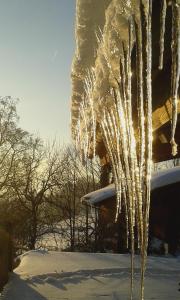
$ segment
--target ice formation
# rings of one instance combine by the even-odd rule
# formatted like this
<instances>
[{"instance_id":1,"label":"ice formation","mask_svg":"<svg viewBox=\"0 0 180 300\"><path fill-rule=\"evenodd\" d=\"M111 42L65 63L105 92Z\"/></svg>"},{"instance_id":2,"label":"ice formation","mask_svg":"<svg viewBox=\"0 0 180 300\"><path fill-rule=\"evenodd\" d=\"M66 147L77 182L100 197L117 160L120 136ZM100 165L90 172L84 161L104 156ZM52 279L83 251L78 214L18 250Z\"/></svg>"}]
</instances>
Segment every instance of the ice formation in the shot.
<instances>
[{"instance_id":1,"label":"ice formation","mask_svg":"<svg viewBox=\"0 0 180 300\"><path fill-rule=\"evenodd\" d=\"M152 157L152 86L151 82L152 64L152 32L151 28L152 18L152 0L101 0L95 1L77 0L77 17L76 22L77 48L72 71L73 93L73 106L72 119L73 135L79 148L83 153L83 158L87 160L89 152L96 154L96 141L100 132L110 159L112 166L117 196L117 218L123 205L126 211L127 243L130 239L131 255L131 299L133 299L133 281L135 234L136 227L141 257L141 300L144 300L144 283L148 238L149 211L150 201L150 188ZM177 108L180 67L180 0L174 0L169 4L169 1L161 0L162 4L160 17L159 68L163 69L164 42L167 4L172 7L172 39L171 46L172 50L171 87L172 119L171 142L173 155L177 154L177 146L175 142L175 132L177 120ZM132 75L137 77L137 95L135 100L132 92ZM136 62L135 75L132 67L132 52L134 48L136 53ZM87 45L86 40L87 33L90 37L93 47ZM103 6L105 15L99 13ZM137 115L135 123L133 114Z\"/></svg>"}]
</instances>

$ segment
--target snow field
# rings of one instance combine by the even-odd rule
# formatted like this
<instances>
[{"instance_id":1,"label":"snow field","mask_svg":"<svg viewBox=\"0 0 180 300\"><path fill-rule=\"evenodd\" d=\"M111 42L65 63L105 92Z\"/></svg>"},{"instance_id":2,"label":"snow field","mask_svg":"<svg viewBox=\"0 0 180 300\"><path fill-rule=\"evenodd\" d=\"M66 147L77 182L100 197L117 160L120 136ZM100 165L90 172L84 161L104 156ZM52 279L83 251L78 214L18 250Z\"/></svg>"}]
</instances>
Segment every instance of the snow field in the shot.
<instances>
[{"instance_id":1,"label":"snow field","mask_svg":"<svg viewBox=\"0 0 180 300\"><path fill-rule=\"evenodd\" d=\"M121 254L79 253L58 252L36 251L30 251L21 256L21 263L12 275L0 298L2 300L87 300L124 300L129 299L130 285L130 256ZM171 300L180 299L180 292L178 292L178 283L180 280L180 258L162 257L149 257L148 259L145 286L145 300ZM138 300L140 277L140 269L139 258L137 255L135 267L135 285L134 300Z\"/></svg>"}]
</instances>

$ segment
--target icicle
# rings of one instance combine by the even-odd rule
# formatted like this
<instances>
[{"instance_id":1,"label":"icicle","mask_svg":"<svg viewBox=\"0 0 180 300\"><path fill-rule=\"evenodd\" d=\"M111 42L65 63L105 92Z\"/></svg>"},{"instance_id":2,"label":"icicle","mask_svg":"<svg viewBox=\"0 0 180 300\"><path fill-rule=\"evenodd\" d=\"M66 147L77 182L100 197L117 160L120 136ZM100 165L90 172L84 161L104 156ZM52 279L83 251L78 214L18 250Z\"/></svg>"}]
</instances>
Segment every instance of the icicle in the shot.
<instances>
[{"instance_id":1,"label":"icicle","mask_svg":"<svg viewBox=\"0 0 180 300\"><path fill-rule=\"evenodd\" d=\"M79 114L76 126L76 136L75 143L76 149L78 149L81 161L83 160L82 154L83 150L82 139L83 141L82 137L82 133L81 118L80 107L79 110Z\"/></svg>"},{"instance_id":2,"label":"icicle","mask_svg":"<svg viewBox=\"0 0 180 300\"><path fill-rule=\"evenodd\" d=\"M142 212L142 194L140 176L140 172L138 166L138 159L136 151L136 144L135 135L132 118L131 75L131 60L132 38L132 20L130 20L129 29L129 45L123 44L123 55L120 61L120 71L121 77L119 82L118 80L119 91L113 90L114 105L108 113L105 107L105 110L103 122L101 122L103 134L105 138L105 144L112 162L114 176L117 195L117 210L116 219L119 213L122 199L123 199L126 210L127 242L130 233L131 247L131 300L133 293L134 263L134 228L137 218L138 222L138 233L140 237L140 241L142 241L143 231L142 225L143 221ZM112 76L114 75L111 64L107 61ZM143 99L141 94L141 101L139 101L143 113ZM142 150L141 160L144 158L144 147ZM141 64L141 84L142 82L142 62ZM142 145L144 145L144 135L142 136ZM123 198L120 196L120 192L123 193ZM142 87L141 85L140 90L142 95ZM142 122L144 127L144 117ZM145 161L140 161L142 165ZM108 58L105 53L106 61ZM141 178L143 178L143 174L141 174ZM144 129L141 131L144 133Z\"/></svg>"},{"instance_id":3,"label":"icicle","mask_svg":"<svg viewBox=\"0 0 180 300\"><path fill-rule=\"evenodd\" d=\"M163 63L164 47L164 40L165 28L166 12L167 8L167 4L166 0L161 0L162 2L160 21L160 47L159 64L159 68L160 70L163 69Z\"/></svg>"},{"instance_id":4,"label":"icicle","mask_svg":"<svg viewBox=\"0 0 180 300\"><path fill-rule=\"evenodd\" d=\"M145 128L144 121L144 108L143 87L143 68L142 47L142 29L141 18L137 18L139 19L135 19L135 23L136 41L136 61L137 81L137 96L138 116L138 122L139 142L139 147L140 151L139 160L139 172L140 180L142 180L144 163L145 142L145 131L144 126Z\"/></svg>"},{"instance_id":5,"label":"icicle","mask_svg":"<svg viewBox=\"0 0 180 300\"><path fill-rule=\"evenodd\" d=\"M88 68L87 72L87 76L84 81L85 81L85 86L86 98L89 104L91 112L90 111L91 118L92 116L91 133L91 138L89 143L89 147L93 146L92 147L92 154L93 158L95 157L96 147L96 119L94 107L93 96L93 91L95 79L94 69L92 67L90 71ZM87 125L87 120L86 123Z\"/></svg>"},{"instance_id":6,"label":"icicle","mask_svg":"<svg viewBox=\"0 0 180 300\"><path fill-rule=\"evenodd\" d=\"M145 42L144 57L145 79L144 83L145 87L145 106L146 112L145 110L146 122L146 133L145 131L146 145L145 174L146 174L145 181L145 197L143 206L143 237L141 254L142 258L141 265L141 299L144 300L144 283L146 264L147 253L148 237L149 214L150 198L150 182L151 176L152 154L152 90L151 81L152 57L151 24L152 4L152 0L146 1L142 0L142 4L144 15L145 26L144 33Z\"/></svg>"},{"instance_id":7,"label":"icicle","mask_svg":"<svg viewBox=\"0 0 180 300\"><path fill-rule=\"evenodd\" d=\"M119 44L121 48L119 60L119 78L116 78L117 74L109 57L106 38L101 30L96 34L101 56L101 58L105 58L108 70L106 75L111 77L116 84L110 87L104 98L100 96L98 100L102 109L99 113L95 110L94 96L93 92L97 93L99 87L94 70L88 70L85 80L85 99L80 108L80 112L79 121L77 127L77 142L84 150L85 156L87 159L90 143L93 143L93 156L95 156L96 138L96 122L98 121L105 146L111 162L117 196L117 202L116 221L119 217L122 207L124 207L126 213L127 247L130 240L131 252L131 300L133 296L134 260L135 243L134 232L135 225L137 227L138 245L140 249L141 259L141 294L140 299L144 300L144 282L146 265L148 238L150 195L151 165L152 167L152 112L151 67L152 63L151 26L152 0L138 0L139 6L138 13L128 15L126 21L129 25L129 36L122 40L119 34ZM177 118L177 104L178 88L180 72L180 4L179 0L172 1L172 14L173 18L172 27L172 75L171 88L172 110L172 129L171 142L173 154L177 154L177 146L175 142L175 133ZM161 0L162 4L161 16L159 68L163 68L164 43L166 10L166 0ZM131 84L132 64L131 57L135 34L136 54L137 98L137 99L132 98ZM133 123L133 111L135 108L138 116L138 129ZM128 1L129 5L129 10L133 1ZM122 9L122 14L124 19L124 10ZM111 48L111 54L115 53ZM136 109L134 104L136 101L137 104Z\"/></svg>"},{"instance_id":8,"label":"icicle","mask_svg":"<svg viewBox=\"0 0 180 300\"><path fill-rule=\"evenodd\" d=\"M177 109L178 93L180 74L180 2L179 0L176 0L172 1L172 44L171 42L172 53L171 82L171 95L172 111L172 115L171 126L172 124L171 135L172 154L174 157L177 153L177 145L175 141L175 135L177 120Z\"/></svg>"},{"instance_id":9,"label":"icicle","mask_svg":"<svg viewBox=\"0 0 180 300\"><path fill-rule=\"evenodd\" d=\"M81 160L83 161L85 159L86 161L88 157L89 147L89 140L88 127L88 123L86 113L87 109L86 106L85 101L83 101L80 106L79 113L79 118L77 124L77 131L76 129L77 134L76 143L77 147L80 151Z\"/></svg>"},{"instance_id":10,"label":"icicle","mask_svg":"<svg viewBox=\"0 0 180 300\"><path fill-rule=\"evenodd\" d=\"M92 135L93 143L92 141L93 145L93 158L95 158L96 152L96 119L94 111L94 108L93 101L91 101L92 118Z\"/></svg>"}]
</instances>

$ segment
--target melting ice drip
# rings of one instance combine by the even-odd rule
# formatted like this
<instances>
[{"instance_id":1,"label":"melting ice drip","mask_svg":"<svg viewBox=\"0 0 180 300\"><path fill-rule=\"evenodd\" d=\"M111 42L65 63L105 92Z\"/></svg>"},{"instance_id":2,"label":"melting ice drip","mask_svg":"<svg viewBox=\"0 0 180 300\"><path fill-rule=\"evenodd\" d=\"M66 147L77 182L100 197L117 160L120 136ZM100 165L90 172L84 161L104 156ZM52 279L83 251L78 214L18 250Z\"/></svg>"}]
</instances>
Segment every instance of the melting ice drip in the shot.
<instances>
[{"instance_id":1,"label":"melting ice drip","mask_svg":"<svg viewBox=\"0 0 180 300\"><path fill-rule=\"evenodd\" d=\"M87 159L90 147L93 143L93 153L95 156L96 134L96 120L98 120L106 148L111 161L117 195L117 208L116 219L121 211L122 206L125 207L126 216L127 244L130 239L131 255L131 300L133 297L133 292L135 233L135 227L137 231L138 244L141 256L141 299L144 299L144 282L148 240L149 211L150 203L150 187L152 156L152 122L151 69L152 48L151 44L152 0L142 0L134 2L139 6L136 13L131 15L128 20L129 26L129 35L128 42L121 41L122 49L120 57L119 78L114 75L114 71L103 44L104 42L102 32L102 38L97 40L104 50L104 57L112 77L114 77L116 84L110 88L107 97L111 101L101 103L101 110L100 114L94 106L93 95L96 79L96 73L94 69L90 71L85 81L85 88L86 94L79 110L79 118L76 137L77 146L83 149L85 159ZM177 104L180 70L180 0L173 0L171 4L172 8L172 65L171 88L172 118L171 122L172 126L171 136L172 152L174 156L177 152L177 146L174 139L177 120ZM132 99L131 78L132 73L131 64L131 56L134 43L136 48L137 105L136 109L138 117L138 121L136 127L133 123L133 108L134 99ZM164 38L167 4L166 0L162 0L161 17L159 69L163 69Z\"/></svg>"}]
</instances>

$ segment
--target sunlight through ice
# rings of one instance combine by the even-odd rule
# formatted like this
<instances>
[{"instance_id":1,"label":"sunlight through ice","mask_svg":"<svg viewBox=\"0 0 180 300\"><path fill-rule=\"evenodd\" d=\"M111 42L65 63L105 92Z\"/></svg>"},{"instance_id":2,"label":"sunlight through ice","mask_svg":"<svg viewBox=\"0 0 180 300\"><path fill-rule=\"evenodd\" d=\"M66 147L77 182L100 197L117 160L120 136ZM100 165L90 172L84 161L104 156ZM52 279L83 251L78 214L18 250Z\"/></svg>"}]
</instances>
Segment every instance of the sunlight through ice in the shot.
<instances>
[{"instance_id":1,"label":"sunlight through ice","mask_svg":"<svg viewBox=\"0 0 180 300\"><path fill-rule=\"evenodd\" d=\"M134 0L128 1L112 0L106 10L104 29L98 28L95 34L97 46L96 53L97 57L93 68L85 68L85 79L81 77L84 82L84 90L82 100L79 106L79 116L74 133L76 144L82 154L82 159L88 159L90 152L93 157L96 153L96 140L100 132L111 162L116 190L117 198L117 206L116 221L123 206L126 213L127 246L130 241L131 257L131 294L129 298L133 299L135 233L137 237L137 243L140 250L141 262L141 300L144 300L144 282L146 265L148 238L150 195L150 186L152 162L152 86L151 82L152 62L152 38L151 34L152 12L152 0ZM172 60L171 81L172 125L171 136L172 154L176 156L177 148L175 140L175 132L177 120L177 105L180 69L180 0L175 0L171 2L172 12ZM163 69L163 60L165 28L167 4L166 0L161 0L160 28L159 55L159 68ZM132 50L135 44L136 52L137 100L132 95ZM77 18L76 23L77 39L82 37L77 35L81 20L80 15L81 0L77 4ZM79 47L76 54L79 61L81 52ZM76 74L75 63L72 72ZM136 114L136 122L133 121Z\"/></svg>"}]
</instances>

